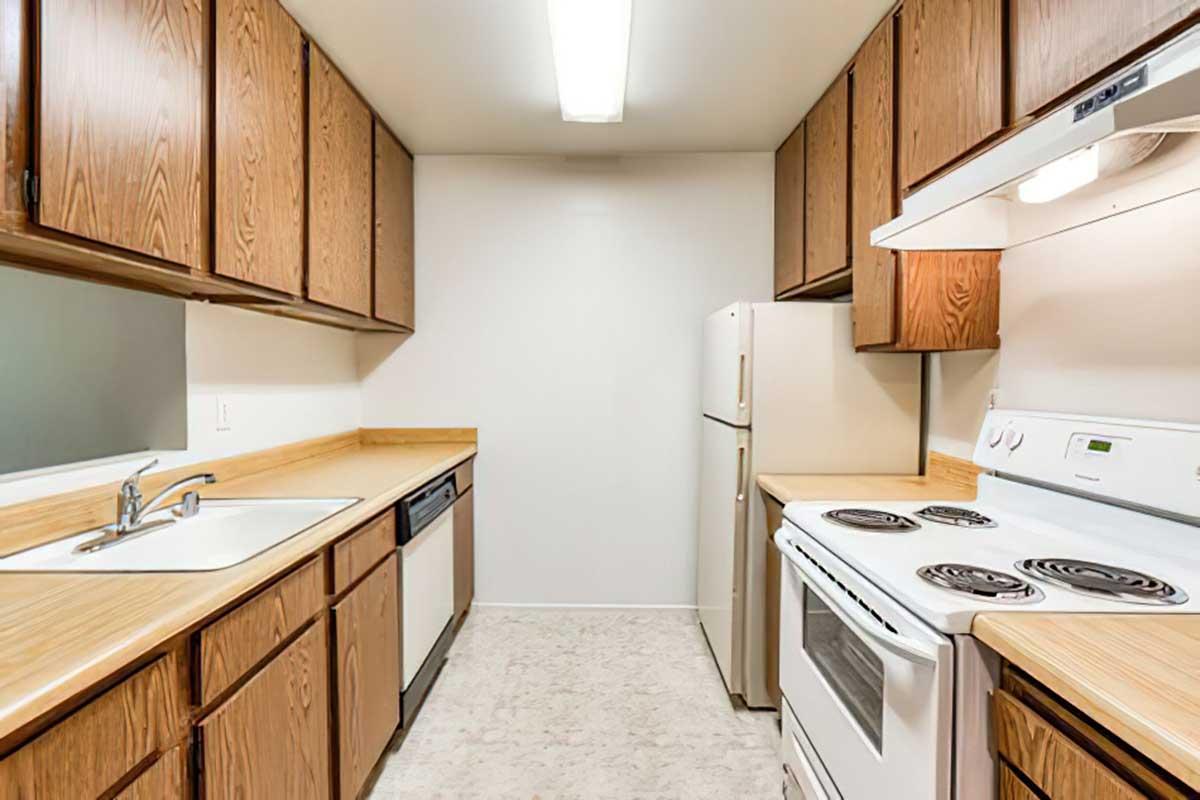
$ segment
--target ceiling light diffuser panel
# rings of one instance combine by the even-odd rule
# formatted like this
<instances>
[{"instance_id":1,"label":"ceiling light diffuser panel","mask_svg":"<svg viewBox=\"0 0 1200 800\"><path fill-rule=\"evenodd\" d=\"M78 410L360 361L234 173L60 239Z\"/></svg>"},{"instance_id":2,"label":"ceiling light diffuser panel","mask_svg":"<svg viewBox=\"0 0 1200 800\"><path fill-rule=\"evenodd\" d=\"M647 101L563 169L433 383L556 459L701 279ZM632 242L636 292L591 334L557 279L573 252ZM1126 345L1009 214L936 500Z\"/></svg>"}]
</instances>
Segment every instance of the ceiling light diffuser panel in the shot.
<instances>
[{"instance_id":1,"label":"ceiling light diffuser panel","mask_svg":"<svg viewBox=\"0 0 1200 800\"><path fill-rule=\"evenodd\" d=\"M618 123L622 121L627 78L632 9L632 0L548 0L548 13L562 119L567 122Z\"/></svg>"}]
</instances>

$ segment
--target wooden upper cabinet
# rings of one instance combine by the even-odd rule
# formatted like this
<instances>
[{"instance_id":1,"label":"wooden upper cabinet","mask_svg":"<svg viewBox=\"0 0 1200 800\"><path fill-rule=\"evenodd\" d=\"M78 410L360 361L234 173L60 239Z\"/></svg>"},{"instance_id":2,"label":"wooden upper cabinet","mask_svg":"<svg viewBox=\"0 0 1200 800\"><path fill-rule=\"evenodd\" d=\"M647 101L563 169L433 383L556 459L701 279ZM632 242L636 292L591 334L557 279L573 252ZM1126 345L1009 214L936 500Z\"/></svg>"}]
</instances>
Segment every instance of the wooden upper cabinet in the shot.
<instances>
[{"instance_id":1,"label":"wooden upper cabinet","mask_svg":"<svg viewBox=\"0 0 1200 800\"><path fill-rule=\"evenodd\" d=\"M811 283L850 266L850 250L848 232L849 201L849 147L850 141L849 76L844 72L811 110L806 120L805 197L805 283Z\"/></svg>"},{"instance_id":2,"label":"wooden upper cabinet","mask_svg":"<svg viewBox=\"0 0 1200 800\"><path fill-rule=\"evenodd\" d=\"M89 0L41 0L39 23L36 156L41 189L36 221L43 226L197 269L208 267L207 90L205 51L207 7L204 0Z\"/></svg>"},{"instance_id":3,"label":"wooden upper cabinet","mask_svg":"<svg viewBox=\"0 0 1200 800\"><path fill-rule=\"evenodd\" d=\"M398 556L393 548L392 554L369 574L334 607L338 727L338 760L341 798L356 798L400 723L400 637L398 595Z\"/></svg>"},{"instance_id":4,"label":"wooden upper cabinet","mask_svg":"<svg viewBox=\"0 0 1200 800\"><path fill-rule=\"evenodd\" d=\"M375 237L374 260L375 270L374 311L377 318L414 329L414 194L412 158L382 124L375 122Z\"/></svg>"},{"instance_id":5,"label":"wooden upper cabinet","mask_svg":"<svg viewBox=\"0 0 1200 800\"><path fill-rule=\"evenodd\" d=\"M304 205L304 88L303 43L299 27L276 0L216 0L215 93L215 240L214 269L218 274L298 296L303 292Z\"/></svg>"},{"instance_id":6,"label":"wooden upper cabinet","mask_svg":"<svg viewBox=\"0 0 1200 800\"><path fill-rule=\"evenodd\" d=\"M804 283L804 227L805 122L801 123L776 152L775 169L774 249L774 288L776 297Z\"/></svg>"},{"instance_id":7,"label":"wooden upper cabinet","mask_svg":"<svg viewBox=\"0 0 1200 800\"><path fill-rule=\"evenodd\" d=\"M894 17L887 16L860 49L853 66L854 88L851 113L853 128L851 155L852 195L851 235L853 258L853 292L855 312L854 341L856 347L891 343L895 337L895 254L890 250L871 247L870 231L895 217L896 193L894 174Z\"/></svg>"},{"instance_id":8,"label":"wooden upper cabinet","mask_svg":"<svg viewBox=\"0 0 1200 800\"><path fill-rule=\"evenodd\" d=\"M202 744L202 800L237 797L300 800L326 800L332 796L330 783L328 638L326 619L321 618L276 656L197 726Z\"/></svg>"},{"instance_id":9,"label":"wooden upper cabinet","mask_svg":"<svg viewBox=\"0 0 1200 800\"><path fill-rule=\"evenodd\" d=\"M899 47L900 78L899 167L901 188L909 189L1000 132L1004 125L1003 0L907 0L900 12L901 28Z\"/></svg>"},{"instance_id":10,"label":"wooden upper cabinet","mask_svg":"<svg viewBox=\"0 0 1200 800\"><path fill-rule=\"evenodd\" d=\"M372 314L371 265L373 122L371 111L333 64L315 45L311 45L309 89L309 155L308 296L311 300L365 316Z\"/></svg>"},{"instance_id":11,"label":"wooden upper cabinet","mask_svg":"<svg viewBox=\"0 0 1200 800\"><path fill-rule=\"evenodd\" d=\"M1200 10L1200 0L1010 0L1013 114L1014 118L1029 116L1078 89L1113 65Z\"/></svg>"}]
</instances>

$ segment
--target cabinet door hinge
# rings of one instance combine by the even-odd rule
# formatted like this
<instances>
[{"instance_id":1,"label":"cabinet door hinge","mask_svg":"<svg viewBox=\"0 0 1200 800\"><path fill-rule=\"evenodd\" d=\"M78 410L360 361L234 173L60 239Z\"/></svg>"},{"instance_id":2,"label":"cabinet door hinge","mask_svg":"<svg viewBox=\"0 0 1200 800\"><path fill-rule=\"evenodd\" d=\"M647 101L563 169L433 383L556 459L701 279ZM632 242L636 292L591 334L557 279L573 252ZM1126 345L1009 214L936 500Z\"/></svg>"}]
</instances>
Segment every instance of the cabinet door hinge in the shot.
<instances>
[{"instance_id":1,"label":"cabinet door hinge","mask_svg":"<svg viewBox=\"0 0 1200 800\"><path fill-rule=\"evenodd\" d=\"M23 175L23 185L25 205L28 210L33 210L39 202L40 198L40 181L38 176L34 174L32 170L26 169Z\"/></svg>"}]
</instances>

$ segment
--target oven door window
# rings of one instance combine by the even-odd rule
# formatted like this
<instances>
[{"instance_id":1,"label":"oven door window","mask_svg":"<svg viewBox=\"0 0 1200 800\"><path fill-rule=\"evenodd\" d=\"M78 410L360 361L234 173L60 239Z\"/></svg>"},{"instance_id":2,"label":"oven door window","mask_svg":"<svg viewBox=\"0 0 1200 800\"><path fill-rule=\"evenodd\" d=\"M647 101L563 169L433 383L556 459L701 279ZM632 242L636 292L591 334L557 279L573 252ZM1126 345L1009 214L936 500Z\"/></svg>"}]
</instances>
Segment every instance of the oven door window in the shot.
<instances>
[{"instance_id":1,"label":"oven door window","mask_svg":"<svg viewBox=\"0 0 1200 800\"><path fill-rule=\"evenodd\" d=\"M804 593L803 648L836 696L877 752L882 752L884 674L883 663L868 646L824 603L805 585Z\"/></svg>"}]
</instances>

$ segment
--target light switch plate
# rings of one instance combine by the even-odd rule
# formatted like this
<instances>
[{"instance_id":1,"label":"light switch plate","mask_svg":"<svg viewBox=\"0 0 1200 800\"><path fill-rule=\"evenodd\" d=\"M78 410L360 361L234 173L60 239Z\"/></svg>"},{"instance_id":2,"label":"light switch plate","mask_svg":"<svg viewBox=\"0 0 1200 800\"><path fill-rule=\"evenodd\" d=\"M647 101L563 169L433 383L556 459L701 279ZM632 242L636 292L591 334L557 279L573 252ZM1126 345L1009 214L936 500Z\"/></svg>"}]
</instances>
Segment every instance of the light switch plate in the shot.
<instances>
[{"instance_id":1,"label":"light switch plate","mask_svg":"<svg viewBox=\"0 0 1200 800\"><path fill-rule=\"evenodd\" d=\"M216 414L216 431L231 431L231 398L227 395L217 395L216 400L217 405Z\"/></svg>"}]
</instances>

